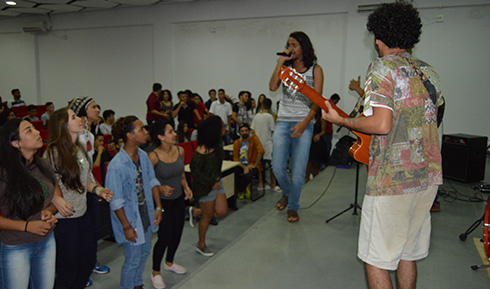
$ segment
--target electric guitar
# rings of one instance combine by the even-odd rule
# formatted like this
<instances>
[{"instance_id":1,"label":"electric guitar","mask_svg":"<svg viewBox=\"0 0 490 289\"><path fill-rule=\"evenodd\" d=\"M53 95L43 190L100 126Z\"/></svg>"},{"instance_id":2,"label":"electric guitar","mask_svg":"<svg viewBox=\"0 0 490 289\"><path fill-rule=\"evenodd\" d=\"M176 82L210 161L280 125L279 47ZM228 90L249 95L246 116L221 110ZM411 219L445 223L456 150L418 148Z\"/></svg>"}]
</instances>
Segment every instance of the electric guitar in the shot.
<instances>
[{"instance_id":1,"label":"electric guitar","mask_svg":"<svg viewBox=\"0 0 490 289\"><path fill-rule=\"evenodd\" d=\"M279 73L279 77L285 85L291 89L291 90L301 92L310 99L322 109L328 111L325 102L328 99L317 92L314 89L307 85L302 76L297 73L294 69L284 66ZM369 165L369 150L371 135L362 133L355 131L351 131L358 137L356 142L349 148L349 153L353 158L362 163ZM342 118L350 118L347 114L338 108L334 103L330 102L332 106L339 114ZM363 117L361 114L359 117Z\"/></svg>"}]
</instances>

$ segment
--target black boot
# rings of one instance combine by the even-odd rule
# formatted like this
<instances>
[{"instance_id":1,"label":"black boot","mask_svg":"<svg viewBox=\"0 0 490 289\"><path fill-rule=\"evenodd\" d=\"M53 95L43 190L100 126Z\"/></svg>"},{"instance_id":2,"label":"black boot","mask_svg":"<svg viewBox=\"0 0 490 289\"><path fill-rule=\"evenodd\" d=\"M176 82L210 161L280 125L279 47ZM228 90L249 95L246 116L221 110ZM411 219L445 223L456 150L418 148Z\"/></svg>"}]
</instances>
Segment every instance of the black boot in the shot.
<instances>
[{"instance_id":1,"label":"black boot","mask_svg":"<svg viewBox=\"0 0 490 289\"><path fill-rule=\"evenodd\" d=\"M233 196L227 199L229 209L234 210L238 210L237 201L237 196L234 194Z\"/></svg>"}]
</instances>

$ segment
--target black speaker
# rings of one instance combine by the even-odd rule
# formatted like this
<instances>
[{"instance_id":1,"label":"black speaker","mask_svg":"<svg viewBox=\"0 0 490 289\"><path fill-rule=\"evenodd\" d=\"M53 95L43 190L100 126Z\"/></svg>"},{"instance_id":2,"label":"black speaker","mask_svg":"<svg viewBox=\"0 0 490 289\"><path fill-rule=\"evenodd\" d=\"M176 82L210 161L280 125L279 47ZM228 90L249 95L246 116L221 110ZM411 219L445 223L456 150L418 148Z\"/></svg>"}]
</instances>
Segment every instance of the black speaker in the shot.
<instances>
[{"instance_id":1,"label":"black speaker","mask_svg":"<svg viewBox=\"0 0 490 289\"><path fill-rule=\"evenodd\" d=\"M443 135L442 148L442 158L443 176L446 178L452 179L463 182L476 182L484 179L485 168L486 150L488 138L487 137L462 134L454 134L452 135Z\"/></svg>"},{"instance_id":2,"label":"black speaker","mask_svg":"<svg viewBox=\"0 0 490 289\"><path fill-rule=\"evenodd\" d=\"M354 138L346 135L339 139L339 140L336 144L334 150L333 150L329 161L329 165L331 165L338 166L336 165L345 166L349 166L355 161L349 154L349 148L357 141Z\"/></svg>"}]
</instances>

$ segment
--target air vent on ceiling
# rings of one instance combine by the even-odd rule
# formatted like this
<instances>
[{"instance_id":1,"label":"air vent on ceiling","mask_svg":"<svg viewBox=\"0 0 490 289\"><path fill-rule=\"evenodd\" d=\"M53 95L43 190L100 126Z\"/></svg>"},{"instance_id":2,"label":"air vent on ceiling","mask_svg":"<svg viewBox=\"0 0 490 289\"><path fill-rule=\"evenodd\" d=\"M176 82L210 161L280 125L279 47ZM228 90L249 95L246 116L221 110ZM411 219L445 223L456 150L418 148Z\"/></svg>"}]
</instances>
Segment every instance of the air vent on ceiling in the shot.
<instances>
[{"instance_id":1,"label":"air vent on ceiling","mask_svg":"<svg viewBox=\"0 0 490 289\"><path fill-rule=\"evenodd\" d=\"M51 25L45 22L41 21L39 22L34 22L26 24L23 27L23 31L26 32L31 33L42 32L46 32L50 30L51 26Z\"/></svg>"}]
</instances>

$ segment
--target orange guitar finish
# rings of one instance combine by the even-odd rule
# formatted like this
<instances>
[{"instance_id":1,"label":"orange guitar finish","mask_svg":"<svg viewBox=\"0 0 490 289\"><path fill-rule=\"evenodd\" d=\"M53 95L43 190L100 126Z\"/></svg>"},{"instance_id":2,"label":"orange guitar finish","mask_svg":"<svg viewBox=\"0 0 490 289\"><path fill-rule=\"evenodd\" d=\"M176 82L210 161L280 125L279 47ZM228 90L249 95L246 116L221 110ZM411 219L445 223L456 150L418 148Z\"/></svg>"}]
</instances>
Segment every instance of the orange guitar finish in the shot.
<instances>
[{"instance_id":1,"label":"orange guitar finish","mask_svg":"<svg viewBox=\"0 0 490 289\"><path fill-rule=\"evenodd\" d=\"M487 205L485 211L484 220L484 224L483 228L484 232L484 247L487 258L489 258L490 260L490 239L489 235L490 225L490 195L489 198L487 200Z\"/></svg>"},{"instance_id":2,"label":"orange guitar finish","mask_svg":"<svg viewBox=\"0 0 490 289\"><path fill-rule=\"evenodd\" d=\"M325 101L328 100L332 106L339 114L342 118L350 118L347 114L341 110L333 103L306 84L303 78L294 70L284 66L279 73L279 77L283 82L287 86L293 90L301 92L310 99L322 109L328 112L328 109L325 104ZM369 150L371 135L355 131L351 131L358 137L356 142L349 148L349 153L353 158L362 163L369 165ZM363 117L361 114L359 117Z\"/></svg>"}]
</instances>

